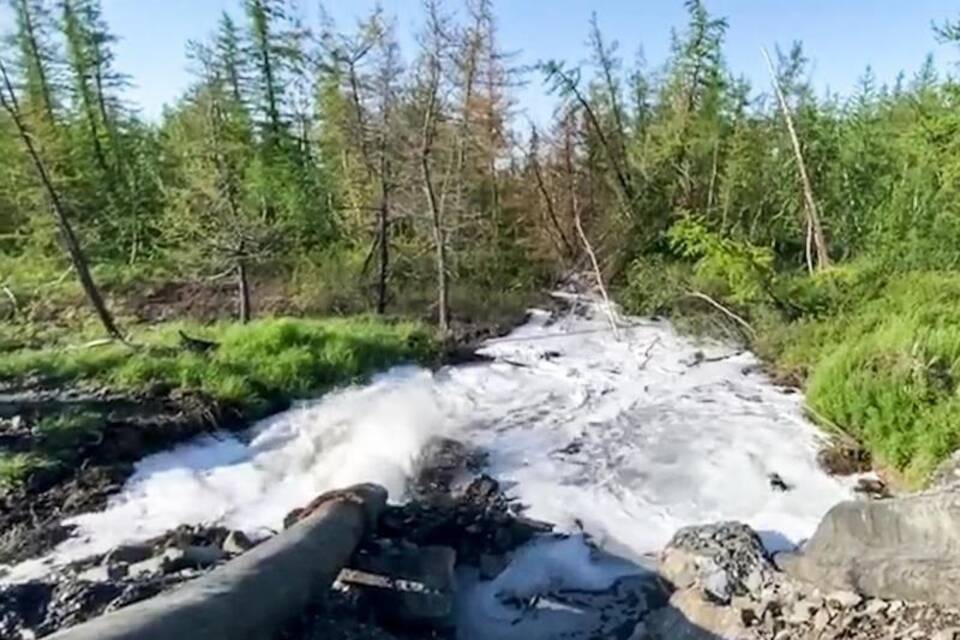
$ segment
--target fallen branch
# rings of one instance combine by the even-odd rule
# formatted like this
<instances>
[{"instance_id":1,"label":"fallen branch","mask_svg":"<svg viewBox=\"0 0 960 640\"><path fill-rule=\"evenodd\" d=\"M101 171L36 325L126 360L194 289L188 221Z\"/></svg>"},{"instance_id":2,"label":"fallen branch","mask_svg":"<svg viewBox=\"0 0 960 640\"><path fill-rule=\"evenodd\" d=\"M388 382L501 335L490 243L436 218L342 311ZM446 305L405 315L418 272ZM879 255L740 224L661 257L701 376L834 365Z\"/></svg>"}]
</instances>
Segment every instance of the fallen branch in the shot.
<instances>
[{"instance_id":1,"label":"fallen branch","mask_svg":"<svg viewBox=\"0 0 960 640\"><path fill-rule=\"evenodd\" d=\"M640 369L644 369L649 362L652 358L652 352L654 347L661 342L661 337L657 336L647 347L644 352L644 360L640 365Z\"/></svg>"},{"instance_id":2,"label":"fallen branch","mask_svg":"<svg viewBox=\"0 0 960 640\"><path fill-rule=\"evenodd\" d=\"M714 307L747 331L751 340L756 339L756 332L750 324L743 318L711 297L699 291L689 291L686 296L702 300Z\"/></svg>"},{"instance_id":3,"label":"fallen branch","mask_svg":"<svg viewBox=\"0 0 960 640\"><path fill-rule=\"evenodd\" d=\"M598 287L604 300L606 311L615 339L620 340L620 335L614 309L609 298L603 279L600 267L594 251L584 230L581 222L581 218L578 211L574 217L575 226L586 251L591 261Z\"/></svg>"}]
</instances>

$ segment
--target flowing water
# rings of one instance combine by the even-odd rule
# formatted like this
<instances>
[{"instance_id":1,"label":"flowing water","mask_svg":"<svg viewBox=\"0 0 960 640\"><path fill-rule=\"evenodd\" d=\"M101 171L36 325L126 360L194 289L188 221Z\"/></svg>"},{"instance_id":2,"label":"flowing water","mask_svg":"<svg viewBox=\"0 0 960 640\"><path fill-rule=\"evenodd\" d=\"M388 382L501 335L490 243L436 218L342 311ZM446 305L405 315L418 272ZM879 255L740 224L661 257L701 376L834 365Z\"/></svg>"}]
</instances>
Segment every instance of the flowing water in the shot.
<instances>
[{"instance_id":1,"label":"flowing water","mask_svg":"<svg viewBox=\"0 0 960 640\"><path fill-rule=\"evenodd\" d=\"M495 360L431 371L402 366L378 375L368 384L336 391L259 423L244 436L207 437L140 461L135 474L104 511L72 518L78 533L47 557L13 568L6 580L22 579L129 541L144 540L184 523L217 523L261 535L280 529L284 514L326 490L358 482L379 482L399 501L419 450L434 436L452 437L489 451L489 470L528 510L526 514L577 534L564 540L533 542L496 581L483 583L466 578L459 605L464 637L537 637L537 626L522 625L502 603L504 591L528 595L543 589L603 590L624 576L642 572L646 556L660 549L680 526L729 519L745 521L759 531L770 549L787 547L810 535L829 507L851 495L852 481L828 477L815 463L820 435L802 414L802 395L776 386L760 372L755 356L723 344L680 336L667 322L628 318L615 336L600 305L582 302L567 313L533 312L527 322L504 338L489 341L481 351ZM772 490L769 475L778 474L791 490ZM583 542L586 538L609 554L601 557ZM575 625L588 624L580 611Z\"/></svg>"}]
</instances>

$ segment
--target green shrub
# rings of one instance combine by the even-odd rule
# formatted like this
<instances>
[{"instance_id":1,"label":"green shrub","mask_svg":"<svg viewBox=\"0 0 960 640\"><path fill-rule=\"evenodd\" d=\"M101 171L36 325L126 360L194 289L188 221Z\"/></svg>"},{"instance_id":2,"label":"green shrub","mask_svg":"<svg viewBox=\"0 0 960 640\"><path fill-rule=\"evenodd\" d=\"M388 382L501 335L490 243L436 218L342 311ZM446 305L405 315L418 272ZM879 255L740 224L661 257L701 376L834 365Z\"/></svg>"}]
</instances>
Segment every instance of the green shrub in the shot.
<instances>
[{"instance_id":1,"label":"green shrub","mask_svg":"<svg viewBox=\"0 0 960 640\"><path fill-rule=\"evenodd\" d=\"M55 462L38 454L32 453L16 453L0 452L0 494L21 488L30 478L33 474L43 469L53 466Z\"/></svg>"}]
</instances>

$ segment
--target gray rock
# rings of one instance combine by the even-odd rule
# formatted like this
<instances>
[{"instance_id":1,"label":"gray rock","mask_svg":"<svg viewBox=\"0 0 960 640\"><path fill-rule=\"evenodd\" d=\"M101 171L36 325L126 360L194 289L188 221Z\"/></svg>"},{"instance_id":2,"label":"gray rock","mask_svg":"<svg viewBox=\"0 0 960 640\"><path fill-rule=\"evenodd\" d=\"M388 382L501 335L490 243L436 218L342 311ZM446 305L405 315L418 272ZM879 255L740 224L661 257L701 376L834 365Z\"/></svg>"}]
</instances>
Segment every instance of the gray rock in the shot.
<instances>
[{"instance_id":1,"label":"gray rock","mask_svg":"<svg viewBox=\"0 0 960 640\"><path fill-rule=\"evenodd\" d=\"M129 544L119 546L110 551L106 556L104 560L105 564L124 563L129 564L141 562L148 559L154 555L154 550L150 545L142 544Z\"/></svg>"},{"instance_id":2,"label":"gray rock","mask_svg":"<svg viewBox=\"0 0 960 640\"><path fill-rule=\"evenodd\" d=\"M226 553L232 555L238 555L247 551L255 545L244 532L238 530L234 530L229 533L221 546L222 550Z\"/></svg>"},{"instance_id":3,"label":"gray rock","mask_svg":"<svg viewBox=\"0 0 960 640\"><path fill-rule=\"evenodd\" d=\"M768 582L776 570L759 537L750 527L741 523L728 522L724 523L688 527L678 531L662 553L660 560L660 574L679 590L695 587L709 598L722 604L729 603L733 596L750 595L759 599L764 584Z\"/></svg>"},{"instance_id":4,"label":"gray rock","mask_svg":"<svg viewBox=\"0 0 960 640\"><path fill-rule=\"evenodd\" d=\"M115 564L102 564L88 569L78 574L77 579L88 582L107 582L120 579L126 577L128 573L128 566L125 564L113 563Z\"/></svg>"},{"instance_id":5,"label":"gray rock","mask_svg":"<svg viewBox=\"0 0 960 640\"><path fill-rule=\"evenodd\" d=\"M646 617L644 631L657 640L746 640L756 638L747 626L740 612L733 607L725 606L709 601L703 597L699 590L694 588L677 591L670 597L669 605L653 611Z\"/></svg>"},{"instance_id":6,"label":"gray rock","mask_svg":"<svg viewBox=\"0 0 960 640\"><path fill-rule=\"evenodd\" d=\"M886 500L846 502L835 506L824 518L814 535L800 553L778 558L778 563L792 576L824 588L853 591L870 597L935 603L952 606L960 606L960 491L945 490Z\"/></svg>"},{"instance_id":7,"label":"gray rock","mask_svg":"<svg viewBox=\"0 0 960 640\"><path fill-rule=\"evenodd\" d=\"M826 596L827 601L838 605L845 608L853 608L860 604L864 600L860 594L850 591L838 590L833 592L832 592Z\"/></svg>"},{"instance_id":8,"label":"gray rock","mask_svg":"<svg viewBox=\"0 0 960 640\"><path fill-rule=\"evenodd\" d=\"M479 574L481 579L486 580L492 580L499 576L508 565L510 560L504 555L482 554L479 559Z\"/></svg>"},{"instance_id":9,"label":"gray rock","mask_svg":"<svg viewBox=\"0 0 960 640\"><path fill-rule=\"evenodd\" d=\"M203 569L214 565L225 559L227 555L222 549L211 545L202 546L198 545L191 545L181 548L166 549L163 556L169 560L166 568L166 572L178 571L182 569Z\"/></svg>"}]
</instances>

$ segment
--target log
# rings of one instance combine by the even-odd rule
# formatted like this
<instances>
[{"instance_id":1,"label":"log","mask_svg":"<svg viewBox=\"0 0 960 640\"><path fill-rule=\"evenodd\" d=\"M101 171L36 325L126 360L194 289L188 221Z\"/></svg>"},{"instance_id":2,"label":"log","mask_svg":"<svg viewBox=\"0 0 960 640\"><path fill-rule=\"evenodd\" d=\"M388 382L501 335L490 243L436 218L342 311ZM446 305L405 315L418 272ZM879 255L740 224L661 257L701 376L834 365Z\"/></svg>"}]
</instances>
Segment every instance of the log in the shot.
<instances>
[{"instance_id":1,"label":"log","mask_svg":"<svg viewBox=\"0 0 960 640\"><path fill-rule=\"evenodd\" d=\"M322 597L350 558L366 532L374 526L386 503L387 491L378 485L364 484L334 493L308 516L276 536L208 574L167 593L92 620L50 636L50 640L170 640L180 638L202 638L206 640L260 640L273 637L306 610L311 603Z\"/></svg>"}]
</instances>

